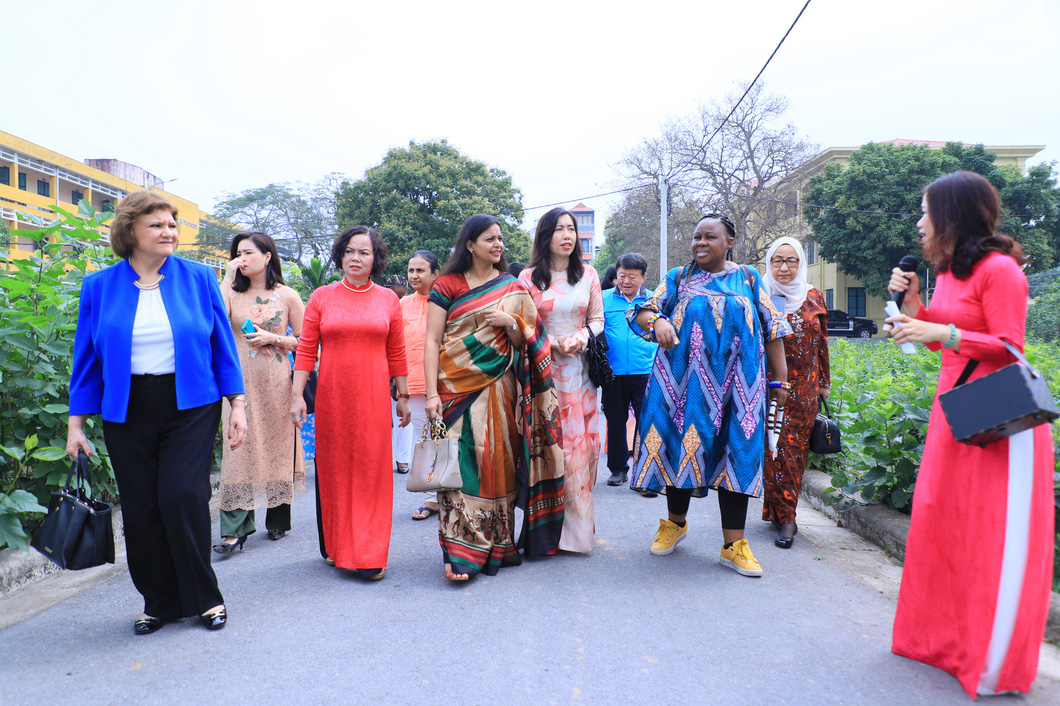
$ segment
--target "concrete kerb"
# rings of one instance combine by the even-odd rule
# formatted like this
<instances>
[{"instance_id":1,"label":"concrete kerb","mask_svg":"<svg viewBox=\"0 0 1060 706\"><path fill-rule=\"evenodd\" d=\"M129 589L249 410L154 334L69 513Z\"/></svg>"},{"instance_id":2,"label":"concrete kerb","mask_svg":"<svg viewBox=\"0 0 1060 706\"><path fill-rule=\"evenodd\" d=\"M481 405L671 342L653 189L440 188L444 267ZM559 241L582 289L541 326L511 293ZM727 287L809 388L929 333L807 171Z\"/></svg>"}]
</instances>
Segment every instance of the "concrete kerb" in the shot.
<instances>
[{"instance_id":1,"label":"concrete kerb","mask_svg":"<svg viewBox=\"0 0 1060 706\"><path fill-rule=\"evenodd\" d=\"M905 546L910 522L909 516L881 504L857 505L845 511L838 511L834 505L826 505L825 500L833 494L825 492L831 487L829 474L808 468L803 476L802 495L817 510L840 523L845 528L876 544L900 561L904 561ZM1052 592L1045 637L1049 642L1060 643L1060 593Z\"/></svg>"},{"instance_id":2,"label":"concrete kerb","mask_svg":"<svg viewBox=\"0 0 1060 706\"><path fill-rule=\"evenodd\" d=\"M0 600L22 587L51 575L65 571L33 549L26 551L3 549L0 553ZM124 556L124 538L120 505L115 505L112 511L116 555ZM216 515L217 495L220 485L220 471L215 467L211 473L211 483L213 495L211 502L211 509ZM111 567L114 571L125 570L125 564L120 561Z\"/></svg>"}]
</instances>

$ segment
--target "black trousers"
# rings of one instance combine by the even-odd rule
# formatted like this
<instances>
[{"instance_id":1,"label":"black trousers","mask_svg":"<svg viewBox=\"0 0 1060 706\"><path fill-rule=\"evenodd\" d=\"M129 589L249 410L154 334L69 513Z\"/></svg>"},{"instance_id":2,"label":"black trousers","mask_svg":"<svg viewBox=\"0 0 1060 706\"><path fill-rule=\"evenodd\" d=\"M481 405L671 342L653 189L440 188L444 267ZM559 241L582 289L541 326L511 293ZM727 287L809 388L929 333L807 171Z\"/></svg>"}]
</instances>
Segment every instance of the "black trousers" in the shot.
<instances>
[{"instance_id":1,"label":"black trousers","mask_svg":"<svg viewBox=\"0 0 1060 706\"><path fill-rule=\"evenodd\" d=\"M104 434L119 489L129 569L134 584L145 600L144 612L153 617L172 619L194 616L224 602L211 563L210 473L212 449L221 414L221 402L186 410L177 410L174 375L133 376L126 423L103 422Z\"/></svg>"},{"instance_id":2,"label":"black trousers","mask_svg":"<svg viewBox=\"0 0 1060 706\"><path fill-rule=\"evenodd\" d=\"M629 407L632 403L635 418L638 424L642 405L649 378L648 374L642 375L616 375L614 381L602 390L602 404L607 424L607 465L610 473L624 473L628 471L629 443L626 434Z\"/></svg>"}]
</instances>

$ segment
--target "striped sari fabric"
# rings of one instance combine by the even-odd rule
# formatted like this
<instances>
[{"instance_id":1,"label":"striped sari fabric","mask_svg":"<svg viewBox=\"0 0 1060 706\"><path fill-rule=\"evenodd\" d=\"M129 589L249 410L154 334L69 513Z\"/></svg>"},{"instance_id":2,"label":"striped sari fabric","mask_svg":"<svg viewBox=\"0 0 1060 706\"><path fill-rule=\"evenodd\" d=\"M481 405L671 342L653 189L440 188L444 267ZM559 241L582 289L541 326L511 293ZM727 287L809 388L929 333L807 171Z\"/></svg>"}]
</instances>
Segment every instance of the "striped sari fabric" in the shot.
<instances>
[{"instance_id":1,"label":"striped sari fabric","mask_svg":"<svg viewBox=\"0 0 1060 706\"><path fill-rule=\"evenodd\" d=\"M557 397L552 381L549 340L529 292L514 278L506 273L470 291L463 274L446 274L437 279L429 300L448 312L439 360L438 391L444 405L443 416L451 438L458 438L462 490L439 492L439 538L444 560L457 573L494 575L502 567L520 564L519 547L530 557L556 552L563 521L563 459ZM516 317L525 340L521 349L515 349L502 329L484 324L483 313L496 307ZM515 535L515 507L523 509L523 523L517 546Z\"/></svg>"}]
</instances>

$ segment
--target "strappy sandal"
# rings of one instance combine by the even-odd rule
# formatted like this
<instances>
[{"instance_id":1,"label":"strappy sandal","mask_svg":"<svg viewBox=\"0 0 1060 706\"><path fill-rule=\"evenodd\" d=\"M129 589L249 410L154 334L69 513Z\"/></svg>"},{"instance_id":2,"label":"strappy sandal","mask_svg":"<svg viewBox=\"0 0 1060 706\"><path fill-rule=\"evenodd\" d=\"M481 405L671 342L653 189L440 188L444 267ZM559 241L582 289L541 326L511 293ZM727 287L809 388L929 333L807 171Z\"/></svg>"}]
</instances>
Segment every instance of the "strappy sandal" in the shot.
<instances>
[{"instance_id":1,"label":"strappy sandal","mask_svg":"<svg viewBox=\"0 0 1060 706\"><path fill-rule=\"evenodd\" d=\"M448 563L445 566L445 576L447 580L457 582L468 581L470 578L470 576L465 574L457 574L453 572L451 567Z\"/></svg>"},{"instance_id":2,"label":"strappy sandal","mask_svg":"<svg viewBox=\"0 0 1060 706\"><path fill-rule=\"evenodd\" d=\"M427 519L433 515L438 513L438 507L431 507L424 505L416 509L411 516L413 520L421 521Z\"/></svg>"}]
</instances>

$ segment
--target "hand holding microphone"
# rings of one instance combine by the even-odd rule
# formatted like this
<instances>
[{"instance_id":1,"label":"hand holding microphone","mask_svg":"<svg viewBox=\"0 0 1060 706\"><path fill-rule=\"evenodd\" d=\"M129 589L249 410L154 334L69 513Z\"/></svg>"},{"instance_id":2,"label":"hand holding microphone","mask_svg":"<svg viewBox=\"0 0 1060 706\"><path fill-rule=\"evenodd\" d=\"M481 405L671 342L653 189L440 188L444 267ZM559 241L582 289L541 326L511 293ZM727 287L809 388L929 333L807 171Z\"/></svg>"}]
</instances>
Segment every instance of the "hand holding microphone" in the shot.
<instances>
[{"instance_id":1,"label":"hand holding microphone","mask_svg":"<svg viewBox=\"0 0 1060 706\"><path fill-rule=\"evenodd\" d=\"M914 295L918 293L919 285L918 277L916 273L917 262L915 257L907 255L900 260L898 267L894 268L888 288L892 293L891 298L885 306L885 311L888 315L887 322L892 324L892 338L904 324L896 319L901 316L900 308L903 302L906 291L912 289ZM903 342L899 344L904 354L911 354L915 352L915 346L910 342Z\"/></svg>"}]
</instances>

